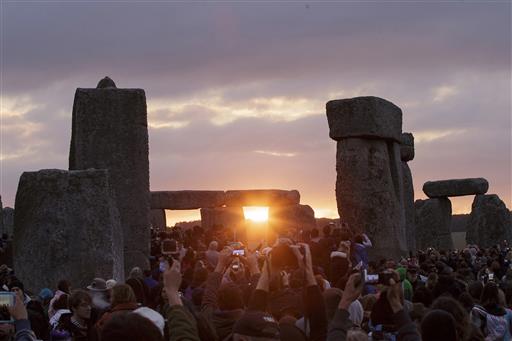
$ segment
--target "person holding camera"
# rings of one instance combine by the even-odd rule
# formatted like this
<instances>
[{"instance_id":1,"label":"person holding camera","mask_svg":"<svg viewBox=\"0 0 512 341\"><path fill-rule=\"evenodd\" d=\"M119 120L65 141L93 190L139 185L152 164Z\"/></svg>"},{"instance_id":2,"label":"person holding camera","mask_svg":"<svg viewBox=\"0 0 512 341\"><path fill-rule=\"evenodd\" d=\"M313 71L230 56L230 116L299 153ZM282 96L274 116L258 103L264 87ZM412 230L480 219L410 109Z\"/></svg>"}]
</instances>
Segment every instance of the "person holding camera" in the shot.
<instances>
[{"instance_id":1,"label":"person holding camera","mask_svg":"<svg viewBox=\"0 0 512 341\"><path fill-rule=\"evenodd\" d=\"M280 239L270 252L264 263L259 280L248 307L242 317L238 320L233 329L233 341L257 340L303 340L307 339L302 331L293 324L294 317L284 316L280 321L276 321L274 317L266 312L271 291L271 282L273 277L280 277L283 270L294 266L303 272L304 310L304 315L309 332L309 340L325 340L327 335L327 320L325 310L325 304L314 274L310 249L307 244L293 244L290 240Z\"/></svg>"}]
</instances>

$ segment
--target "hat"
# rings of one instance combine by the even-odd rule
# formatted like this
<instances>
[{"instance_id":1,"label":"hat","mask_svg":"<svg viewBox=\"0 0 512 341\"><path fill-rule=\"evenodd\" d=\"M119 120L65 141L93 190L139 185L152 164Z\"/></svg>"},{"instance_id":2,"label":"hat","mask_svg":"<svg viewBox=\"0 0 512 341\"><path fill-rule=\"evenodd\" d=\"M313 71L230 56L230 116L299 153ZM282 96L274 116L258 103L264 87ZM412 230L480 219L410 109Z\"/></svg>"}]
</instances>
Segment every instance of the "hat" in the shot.
<instances>
[{"instance_id":1,"label":"hat","mask_svg":"<svg viewBox=\"0 0 512 341\"><path fill-rule=\"evenodd\" d=\"M54 296L52 291L48 288L44 288L39 292L38 296L43 300L48 300L52 298Z\"/></svg>"},{"instance_id":2,"label":"hat","mask_svg":"<svg viewBox=\"0 0 512 341\"><path fill-rule=\"evenodd\" d=\"M106 288L108 289L112 289L117 283L117 281L113 279L110 279L106 281Z\"/></svg>"},{"instance_id":3,"label":"hat","mask_svg":"<svg viewBox=\"0 0 512 341\"><path fill-rule=\"evenodd\" d=\"M106 291L107 289L106 282L104 279L100 278L94 278L92 282L88 287L87 285L87 289L93 291Z\"/></svg>"},{"instance_id":4,"label":"hat","mask_svg":"<svg viewBox=\"0 0 512 341\"><path fill-rule=\"evenodd\" d=\"M164 331L165 323L164 319L161 314L154 310L147 307L141 307L137 309L132 312L138 314L141 316L148 319L149 320L159 329L162 335L164 335Z\"/></svg>"},{"instance_id":5,"label":"hat","mask_svg":"<svg viewBox=\"0 0 512 341\"><path fill-rule=\"evenodd\" d=\"M7 266L6 264L2 264L1 266L0 264L0 275L6 275L12 272L12 269Z\"/></svg>"},{"instance_id":6,"label":"hat","mask_svg":"<svg viewBox=\"0 0 512 341\"><path fill-rule=\"evenodd\" d=\"M279 340L280 338L280 332L279 327L277 323L272 316L268 314L261 311L246 311L242 316L235 324L233 328L233 333L241 334L245 336L260 337L264 337Z\"/></svg>"}]
</instances>

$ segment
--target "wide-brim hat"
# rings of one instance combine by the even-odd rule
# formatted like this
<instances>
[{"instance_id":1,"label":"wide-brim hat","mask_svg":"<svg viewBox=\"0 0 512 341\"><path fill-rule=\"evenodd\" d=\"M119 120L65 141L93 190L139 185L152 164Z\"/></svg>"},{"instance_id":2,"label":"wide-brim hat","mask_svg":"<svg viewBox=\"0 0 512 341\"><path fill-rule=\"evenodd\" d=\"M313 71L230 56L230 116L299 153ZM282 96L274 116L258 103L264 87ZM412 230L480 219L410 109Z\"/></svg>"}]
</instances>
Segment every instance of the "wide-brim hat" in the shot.
<instances>
[{"instance_id":1,"label":"wide-brim hat","mask_svg":"<svg viewBox=\"0 0 512 341\"><path fill-rule=\"evenodd\" d=\"M95 291L104 291L108 290L105 279L99 278L94 278L90 285L88 286L87 287L88 290Z\"/></svg>"}]
</instances>

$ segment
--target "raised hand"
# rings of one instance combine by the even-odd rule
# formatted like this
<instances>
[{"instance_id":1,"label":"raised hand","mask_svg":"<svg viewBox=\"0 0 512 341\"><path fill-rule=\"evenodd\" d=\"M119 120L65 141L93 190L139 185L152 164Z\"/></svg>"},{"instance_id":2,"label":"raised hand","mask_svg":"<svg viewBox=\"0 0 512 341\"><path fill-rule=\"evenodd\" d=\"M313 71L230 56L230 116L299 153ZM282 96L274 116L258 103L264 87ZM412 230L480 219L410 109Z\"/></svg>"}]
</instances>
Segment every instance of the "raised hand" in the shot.
<instances>
[{"instance_id":1,"label":"raised hand","mask_svg":"<svg viewBox=\"0 0 512 341\"><path fill-rule=\"evenodd\" d=\"M338 310L339 309L347 310L352 303L354 301L359 298L362 292L364 283L361 274L358 272L351 275L348 280L345 287L342 297L338 306Z\"/></svg>"}]
</instances>

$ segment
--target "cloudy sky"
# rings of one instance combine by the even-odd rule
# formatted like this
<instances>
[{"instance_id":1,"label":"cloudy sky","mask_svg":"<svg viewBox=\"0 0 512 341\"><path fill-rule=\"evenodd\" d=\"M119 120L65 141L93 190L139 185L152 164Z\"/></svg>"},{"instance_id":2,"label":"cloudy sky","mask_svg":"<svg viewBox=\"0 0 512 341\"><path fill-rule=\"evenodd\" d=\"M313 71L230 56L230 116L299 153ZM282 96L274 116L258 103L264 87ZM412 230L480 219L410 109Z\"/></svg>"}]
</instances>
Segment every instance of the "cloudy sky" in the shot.
<instances>
[{"instance_id":1,"label":"cloudy sky","mask_svg":"<svg viewBox=\"0 0 512 341\"><path fill-rule=\"evenodd\" d=\"M335 142L329 139L324 105L328 100L366 95L378 96L390 100L403 109L403 130L414 133L416 140L416 159L410 162L413 173L416 198L425 198L421 186L427 180L483 176L491 182L489 192L498 194L511 209L511 1L443 2L375 1L323 2L120 2L2 1L1 34L1 193L4 206L13 206L18 181L22 172L47 168L67 169L74 92L77 87L95 87L99 79L107 75L114 79L118 87L145 89L148 103L151 190L276 188L300 190L303 203L311 205L319 216L336 216L335 187ZM468 212L473 198L452 199L454 212ZM196 216L199 212L183 212L181 216Z\"/></svg>"}]
</instances>

